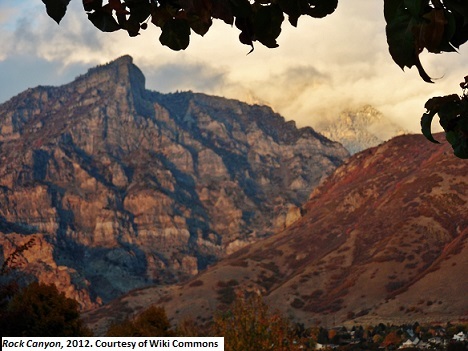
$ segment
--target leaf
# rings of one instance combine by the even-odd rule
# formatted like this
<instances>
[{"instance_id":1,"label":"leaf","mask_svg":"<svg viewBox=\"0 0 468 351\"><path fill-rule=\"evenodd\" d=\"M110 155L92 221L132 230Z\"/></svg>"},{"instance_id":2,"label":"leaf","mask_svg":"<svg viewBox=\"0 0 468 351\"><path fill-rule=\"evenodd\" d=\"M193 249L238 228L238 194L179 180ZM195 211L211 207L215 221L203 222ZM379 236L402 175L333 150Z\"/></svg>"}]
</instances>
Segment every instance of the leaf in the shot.
<instances>
[{"instance_id":1,"label":"leaf","mask_svg":"<svg viewBox=\"0 0 468 351\"><path fill-rule=\"evenodd\" d=\"M434 97L428 100L425 105L424 107L428 110L433 111L437 113L442 107L443 106L448 103L456 103L460 102L460 97L456 94L450 94L452 95Z\"/></svg>"},{"instance_id":2,"label":"leaf","mask_svg":"<svg viewBox=\"0 0 468 351\"><path fill-rule=\"evenodd\" d=\"M86 12L90 12L96 10L96 11L101 9L103 6L103 0L83 0L83 7Z\"/></svg>"},{"instance_id":3,"label":"leaf","mask_svg":"<svg viewBox=\"0 0 468 351\"><path fill-rule=\"evenodd\" d=\"M299 17L309 8L308 0L278 0L278 4L283 12L288 15L288 19L291 24L296 28Z\"/></svg>"},{"instance_id":4,"label":"leaf","mask_svg":"<svg viewBox=\"0 0 468 351\"><path fill-rule=\"evenodd\" d=\"M448 11L445 11L445 17L447 21L444 32L444 36L443 41L441 44L441 50L447 52L456 52L458 47L453 44L452 40L457 32L457 22L455 17L454 14Z\"/></svg>"},{"instance_id":5,"label":"leaf","mask_svg":"<svg viewBox=\"0 0 468 351\"><path fill-rule=\"evenodd\" d=\"M429 111L429 112L423 114L422 118L421 119L421 126L422 134L430 141L434 143L440 143L432 137L431 126L433 118L437 112L433 111Z\"/></svg>"},{"instance_id":6,"label":"leaf","mask_svg":"<svg viewBox=\"0 0 468 351\"><path fill-rule=\"evenodd\" d=\"M276 40L281 32L281 26L284 19L283 12L278 5L273 4L269 6L260 6L258 10L254 13L254 28L255 38L267 47L272 48L278 47Z\"/></svg>"},{"instance_id":7,"label":"leaf","mask_svg":"<svg viewBox=\"0 0 468 351\"><path fill-rule=\"evenodd\" d=\"M68 4L69 4L70 0L42 0L46 7L46 10L47 14L59 24L61 20L64 16L66 12Z\"/></svg>"},{"instance_id":8,"label":"leaf","mask_svg":"<svg viewBox=\"0 0 468 351\"><path fill-rule=\"evenodd\" d=\"M218 1L213 1L212 6L212 14L213 18L215 18L223 20L226 24L233 25L234 23L234 16L230 4L229 0L216 0Z\"/></svg>"},{"instance_id":9,"label":"leaf","mask_svg":"<svg viewBox=\"0 0 468 351\"><path fill-rule=\"evenodd\" d=\"M204 36L208 31L212 24L212 2L209 0L179 0L182 7L186 13L188 22L192 30L199 35Z\"/></svg>"},{"instance_id":10,"label":"leaf","mask_svg":"<svg viewBox=\"0 0 468 351\"><path fill-rule=\"evenodd\" d=\"M166 22L172 19L173 17L169 12L167 8L168 7L157 7L152 9L151 14L151 22L156 26L162 28Z\"/></svg>"},{"instance_id":11,"label":"leaf","mask_svg":"<svg viewBox=\"0 0 468 351\"><path fill-rule=\"evenodd\" d=\"M333 13L337 7L338 3L338 0L309 0L309 4L312 5L307 12L308 15L313 17L316 18L322 18Z\"/></svg>"},{"instance_id":12,"label":"leaf","mask_svg":"<svg viewBox=\"0 0 468 351\"><path fill-rule=\"evenodd\" d=\"M240 40L242 44L248 45L253 47L254 33L253 25L251 21L246 18L242 17L237 17L235 21L235 24L237 28L241 30L239 37Z\"/></svg>"},{"instance_id":13,"label":"leaf","mask_svg":"<svg viewBox=\"0 0 468 351\"><path fill-rule=\"evenodd\" d=\"M249 1L250 0L229 0L229 2L233 15L238 18L240 17L245 18L249 18L251 17L253 12L252 7Z\"/></svg>"},{"instance_id":14,"label":"leaf","mask_svg":"<svg viewBox=\"0 0 468 351\"><path fill-rule=\"evenodd\" d=\"M112 9L115 10L116 14L119 15L126 15L130 13L126 10L126 9L125 5L120 2L122 1L118 0L109 0L109 4Z\"/></svg>"},{"instance_id":15,"label":"leaf","mask_svg":"<svg viewBox=\"0 0 468 351\"><path fill-rule=\"evenodd\" d=\"M447 9L451 11L453 13L455 13L464 19L463 24L463 25L467 25L468 23L468 2L464 0L444 0L444 3Z\"/></svg>"},{"instance_id":16,"label":"leaf","mask_svg":"<svg viewBox=\"0 0 468 351\"><path fill-rule=\"evenodd\" d=\"M403 69L405 66L410 68L415 64L416 60L415 42L412 28L416 23L411 16L407 13L402 5L397 9L393 8L387 11L389 13L386 27L387 41L390 53L394 61ZM390 3L390 0L386 0L385 4Z\"/></svg>"},{"instance_id":17,"label":"leaf","mask_svg":"<svg viewBox=\"0 0 468 351\"><path fill-rule=\"evenodd\" d=\"M425 82L430 83L434 83L432 80L432 79L425 71L421 63L418 55L416 55L415 64L418 70L418 72L420 76Z\"/></svg>"},{"instance_id":18,"label":"leaf","mask_svg":"<svg viewBox=\"0 0 468 351\"><path fill-rule=\"evenodd\" d=\"M204 36L208 31L212 24L212 22L211 18L205 19L203 19L197 16L189 15L188 17L188 21L191 28L194 32L202 36Z\"/></svg>"},{"instance_id":19,"label":"leaf","mask_svg":"<svg viewBox=\"0 0 468 351\"><path fill-rule=\"evenodd\" d=\"M170 48L175 51L184 50L188 47L190 40L190 27L187 21L182 19L171 19L165 23L162 29L162 32L159 39L162 44Z\"/></svg>"},{"instance_id":20,"label":"leaf","mask_svg":"<svg viewBox=\"0 0 468 351\"><path fill-rule=\"evenodd\" d=\"M385 0L384 6L385 16L387 23L386 27L387 41L389 47L389 51L394 61L403 69L406 67L410 68L416 66L422 79L428 83L432 83L432 79L425 71L419 59L419 54L422 50L419 40L414 36L418 37L422 24L418 19L413 17L404 5L404 0Z\"/></svg>"},{"instance_id":21,"label":"leaf","mask_svg":"<svg viewBox=\"0 0 468 351\"><path fill-rule=\"evenodd\" d=\"M450 40L450 44L454 46L456 48L458 48L463 44L468 41L468 26L467 24L463 24L464 20L465 19L458 17L460 16L455 16L456 27L456 31L455 32L452 36Z\"/></svg>"},{"instance_id":22,"label":"leaf","mask_svg":"<svg viewBox=\"0 0 468 351\"><path fill-rule=\"evenodd\" d=\"M463 159L468 159L468 140L466 136L460 134L453 131L449 132L447 132L446 135L447 141L451 144L454 151L455 156L456 156Z\"/></svg>"},{"instance_id":23,"label":"leaf","mask_svg":"<svg viewBox=\"0 0 468 351\"><path fill-rule=\"evenodd\" d=\"M102 10L100 11L96 11L92 13L88 13L88 19L100 30L104 32L111 32L119 30L121 28L114 18L111 14Z\"/></svg>"},{"instance_id":24,"label":"leaf","mask_svg":"<svg viewBox=\"0 0 468 351\"><path fill-rule=\"evenodd\" d=\"M384 0L384 16L387 23L391 22L396 16L399 11L401 11L401 7L404 6L404 1L406 0Z\"/></svg>"},{"instance_id":25,"label":"leaf","mask_svg":"<svg viewBox=\"0 0 468 351\"><path fill-rule=\"evenodd\" d=\"M412 16L415 17L419 17L423 12L425 8L429 5L429 1L427 0L404 0L404 5Z\"/></svg>"},{"instance_id":26,"label":"leaf","mask_svg":"<svg viewBox=\"0 0 468 351\"><path fill-rule=\"evenodd\" d=\"M151 13L151 7L149 2L147 1L126 1L124 5L128 7L130 13L134 18L134 20L139 22L140 23L144 22L150 15Z\"/></svg>"},{"instance_id":27,"label":"leaf","mask_svg":"<svg viewBox=\"0 0 468 351\"><path fill-rule=\"evenodd\" d=\"M417 45L419 49L426 48L430 52L435 53L439 53L443 50L441 48L444 37L446 24L449 22L446 20L444 10L440 9L434 9L422 16L428 21L420 26L417 26L418 32L416 35Z\"/></svg>"},{"instance_id":28,"label":"leaf","mask_svg":"<svg viewBox=\"0 0 468 351\"><path fill-rule=\"evenodd\" d=\"M132 14L125 23L125 31L126 29L130 37L134 37L138 35L139 35L140 25L140 23L136 17Z\"/></svg>"}]
</instances>

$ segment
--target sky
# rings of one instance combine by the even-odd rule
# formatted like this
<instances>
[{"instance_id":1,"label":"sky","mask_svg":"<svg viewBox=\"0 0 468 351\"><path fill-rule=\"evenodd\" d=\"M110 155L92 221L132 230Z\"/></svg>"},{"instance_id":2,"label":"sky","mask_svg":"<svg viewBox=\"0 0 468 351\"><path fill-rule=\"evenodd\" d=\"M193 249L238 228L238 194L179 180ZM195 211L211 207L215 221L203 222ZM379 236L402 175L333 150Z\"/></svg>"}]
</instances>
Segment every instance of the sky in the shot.
<instances>
[{"instance_id":1,"label":"sky","mask_svg":"<svg viewBox=\"0 0 468 351\"><path fill-rule=\"evenodd\" d=\"M40 85L61 85L69 82L95 65L102 64L126 54L131 55L146 77L146 88L164 93L189 90L268 105L289 120L295 120L299 127L308 126L316 127L333 119L344 109L355 109L367 104L374 106L392 121L412 132L420 132L419 122L426 102L430 97L461 92L459 84L467 74L468 48L462 47L459 53L436 55L422 54L422 62L430 76L435 78L435 85L422 82L415 68L403 72L392 60L388 52L383 14L383 1L367 0L341 0L335 13L323 19L301 18L296 29L285 20L278 42L280 48L268 49L257 43L254 51L248 55L250 48L239 42L237 29L217 20L204 38L192 33L190 46L186 51L174 52L158 43L160 31L152 25L138 37L130 38L126 32L102 33L88 21L80 0L71 0L67 13L59 26L47 16L42 1L25 0L7 1L1 0L0 8L0 104L28 88Z\"/></svg>"}]
</instances>

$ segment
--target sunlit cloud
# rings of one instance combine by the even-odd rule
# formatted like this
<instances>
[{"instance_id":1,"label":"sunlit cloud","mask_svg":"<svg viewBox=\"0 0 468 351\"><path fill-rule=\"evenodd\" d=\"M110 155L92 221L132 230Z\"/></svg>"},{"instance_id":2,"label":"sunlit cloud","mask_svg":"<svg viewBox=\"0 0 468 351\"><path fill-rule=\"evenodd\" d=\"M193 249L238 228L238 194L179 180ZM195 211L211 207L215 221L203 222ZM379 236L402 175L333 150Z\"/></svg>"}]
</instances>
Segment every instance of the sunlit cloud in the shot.
<instances>
[{"instance_id":1,"label":"sunlit cloud","mask_svg":"<svg viewBox=\"0 0 468 351\"><path fill-rule=\"evenodd\" d=\"M324 19L301 18L297 29L285 22L279 40L280 48L268 49L257 44L253 53L247 55L250 48L239 43L237 30L217 20L205 37L192 34L190 47L184 52L174 52L158 43L160 31L152 26L136 38L131 38L125 33L100 33L87 19L80 1L71 1L68 12L59 26L47 16L42 3L21 2L0 5L0 28L2 32L0 39L0 79L14 79L15 83L0 93L0 102L29 87L41 84L61 84L69 82L78 74L95 65L104 63L128 53L147 76L147 88L159 91L192 90L239 99L252 103L268 104L288 119L295 119L299 126L316 126L337 116L341 110L371 104L404 128L415 132L419 131L419 117L424 111L424 102L432 96L458 92L458 84L466 74L468 49L463 49L460 54L422 55L423 63L431 76L440 77L435 84L427 84L420 79L415 69L403 72L392 60L387 49L382 2L367 0L341 0L337 12Z\"/></svg>"}]
</instances>

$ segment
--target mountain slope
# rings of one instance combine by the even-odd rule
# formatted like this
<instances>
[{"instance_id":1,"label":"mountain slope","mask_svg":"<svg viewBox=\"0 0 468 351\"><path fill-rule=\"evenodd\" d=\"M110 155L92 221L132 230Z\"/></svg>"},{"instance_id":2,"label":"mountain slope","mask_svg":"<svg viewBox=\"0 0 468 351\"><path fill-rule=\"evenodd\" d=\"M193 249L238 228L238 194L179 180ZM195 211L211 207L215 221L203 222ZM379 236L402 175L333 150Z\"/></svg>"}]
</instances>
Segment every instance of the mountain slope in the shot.
<instances>
[{"instance_id":1,"label":"mountain slope","mask_svg":"<svg viewBox=\"0 0 468 351\"><path fill-rule=\"evenodd\" d=\"M23 254L23 270L46 282L54 282L71 297L76 298L85 309L110 300L132 289L153 284L167 284L186 279L226 255L249 243L270 235L297 217L297 209L323 177L332 172L348 155L344 148L307 128L298 129L266 106L251 106L237 101L188 92L165 95L145 90L145 77L128 55L108 64L94 68L71 83L60 87L38 87L26 91L0 106L0 241L5 257L17 246L34 236L36 244Z\"/></svg>"},{"instance_id":2,"label":"mountain slope","mask_svg":"<svg viewBox=\"0 0 468 351\"><path fill-rule=\"evenodd\" d=\"M136 291L108 307L89 314L88 319L91 324L102 328L117 306L130 310L136 310L151 303L163 303L169 315L176 319L191 316L200 321L209 320L215 309L232 300L235 290L262 292L268 303L294 319L307 325L355 322L363 324L378 322L401 323L415 320L422 322L466 319L468 315L468 280L465 275L468 268L468 177L468 162L453 157L448 144L442 146L428 143L423 136L405 135L355 155L339 168L320 186L314 190L309 200L303 207L304 216L282 232L238 251L185 284L169 289L152 288Z\"/></svg>"}]
</instances>

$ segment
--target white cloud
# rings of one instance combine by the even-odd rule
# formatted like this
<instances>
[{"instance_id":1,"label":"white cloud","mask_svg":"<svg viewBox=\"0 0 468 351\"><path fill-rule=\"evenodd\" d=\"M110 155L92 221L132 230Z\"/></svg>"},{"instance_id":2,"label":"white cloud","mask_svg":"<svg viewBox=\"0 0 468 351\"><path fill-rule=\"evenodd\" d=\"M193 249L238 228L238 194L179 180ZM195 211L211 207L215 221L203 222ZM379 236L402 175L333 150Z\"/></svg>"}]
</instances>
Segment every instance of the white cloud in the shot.
<instances>
[{"instance_id":1,"label":"white cloud","mask_svg":"<svg viewBox=\"0 0 468 351\"><path fill-rule=\"evenodd\" d=\"M204 38L192 34L190 47L184 52L174 52L158 43L159 30L152 27L136 38L129 38L126 33L101 33L88 21L79 1L72 1L68 12L59 27L47 16L41 3L25 11L24 2L20 11L10 5L9 11L17 16L15 22L0 16L0 24L4 34L0 39L2 50L1 59L11 65L15 57L36 57L38 63L50 62L57 70L49 72L56 77L48 79L54 82L61 79L65 82L72 79L77 67L91 66L109 61L124 54L130 54L146 75L148 88L162 91L190 89L207 93L266 103L289 119L295 119L300 126L318 124L321 119L336 116L340 110L370 103L394 120L412 131L419 131L419 117L424 111L424 103L431 96L458 92L458 84L465 74L468 50L462 50L462 54L424 55L423 62L430 75L443 78L432 85L422 82L415 69L402 72L389 56L386 41L382 2L371 0L341 0L337 12L323 19L300 18L298 28L293 28L285 22L277 49L268 49L257 44L253 53L246 55L250 48L238 42L238 30L218 21ZM34 69L33 60L29 60L29 73ZM21 77L20 81L27 85L27 77ZM36 80L30 79L31 85L36 84ZM0 61L0 70L6 67Z\"/></svg>"}]
</instances>

